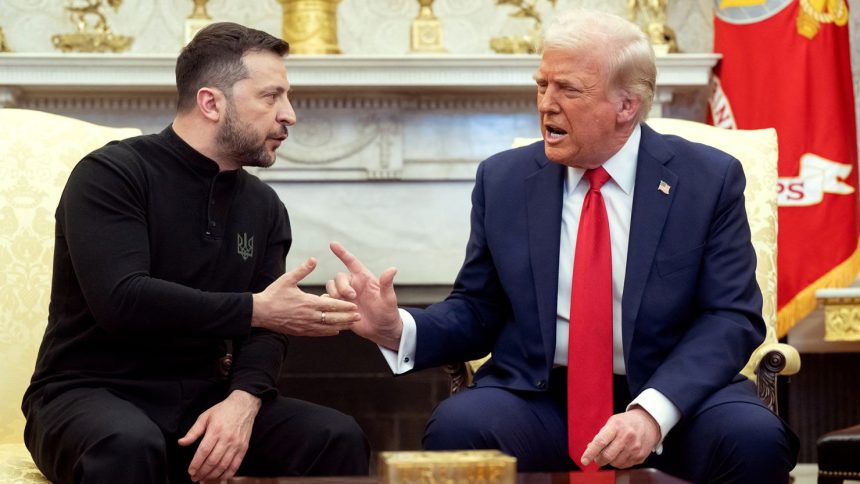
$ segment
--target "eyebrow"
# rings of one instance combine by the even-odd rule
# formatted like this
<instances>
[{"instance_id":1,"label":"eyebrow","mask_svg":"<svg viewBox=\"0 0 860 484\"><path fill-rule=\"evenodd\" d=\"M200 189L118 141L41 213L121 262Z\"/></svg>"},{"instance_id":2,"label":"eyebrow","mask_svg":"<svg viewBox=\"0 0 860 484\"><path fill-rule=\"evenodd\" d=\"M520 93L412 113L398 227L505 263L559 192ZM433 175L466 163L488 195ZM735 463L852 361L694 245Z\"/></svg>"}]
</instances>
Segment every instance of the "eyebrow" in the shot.
<instances>
[{"instance_id":1,"label":"eyebrow","mask_svg":"<svg viewBox=\"0 0 860 484\"><path fill-rule=\"evenodd\" d=\"M262 95L268 95L273 93L282 94L286 92L288 96L292 90L292 87L288 90L282 86L274 85L268 85L261 88L258 92Z\"/></svg>"},{"instance_id":2,"label":"eyebrow","mask_svg":"<svg viewBox=\"0 0 860 484\"><path fill-rule=\"evenodd\" d=\"M575 87L574 82L570 80L564 79L560 79L556 78L553 82L559 86L563 88L568 88ZM535 82L539 83L543 82L548 83L547 79L538 73L534 73L532 77L535 81Z\"/></svg>"}]
</instances>

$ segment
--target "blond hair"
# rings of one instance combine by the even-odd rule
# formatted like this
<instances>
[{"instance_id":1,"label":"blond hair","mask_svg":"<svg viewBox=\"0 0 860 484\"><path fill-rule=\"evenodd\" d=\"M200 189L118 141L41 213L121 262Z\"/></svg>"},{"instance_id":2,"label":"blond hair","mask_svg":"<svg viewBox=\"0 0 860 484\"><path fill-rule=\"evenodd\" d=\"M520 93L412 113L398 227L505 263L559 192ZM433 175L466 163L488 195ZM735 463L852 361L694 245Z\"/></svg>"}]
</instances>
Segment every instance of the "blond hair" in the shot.
<instances>
[{"instance_id":1,"label":"blond hair","mask_svg":"<svg viewBox=\"0 0 860 484\"><path fill-rule=\"evenodd\" d=\"M608 54L605 60L606 76L609 87L622 90L639 99L641 103L637 118L638 123L645 120L653 102L656 84L656 64L654 52L646 35L638 26L618 16L604 12L593 10L578 9L569 12L557 18L544 30L539 48L540 53L549 48L557 48L569 50L596 49L604 49Z\"/></svg>"}]
</instances>

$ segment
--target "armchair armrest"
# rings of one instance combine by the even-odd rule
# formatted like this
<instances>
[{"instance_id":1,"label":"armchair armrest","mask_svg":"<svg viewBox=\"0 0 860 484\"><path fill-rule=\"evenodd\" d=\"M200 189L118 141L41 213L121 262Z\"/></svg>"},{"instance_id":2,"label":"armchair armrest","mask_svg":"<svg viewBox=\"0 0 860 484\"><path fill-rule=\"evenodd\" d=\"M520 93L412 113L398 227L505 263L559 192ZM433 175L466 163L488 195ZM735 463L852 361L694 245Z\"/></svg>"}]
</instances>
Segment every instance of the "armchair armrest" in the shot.
<instances>
[{"instance_id":1,"label":"armchair armrest","mask_svg":"<svg viewBox=\"0 0 860 484\"><path fill-rule=\"evenodd\" d=\"M751 359L755 368L755 381L760 398L776 413L778 413L776 385L778 375L794 375L800 371L800 355L796 348L782 343L767 343L756 349Z\"/></svg>"},{"instance_id":2,"label":"armchair armrest","mask_svg":"<svg viewBox=\"0 0 860 484\"><path fill-rule=\"evenodd\" d=\"M443 368L445 372L449 374L450 378L450 394L453 395L467 388L472 384L474 374L474 370L469 362L459 362L446 365Z\"/></svg>"}]
</instances>

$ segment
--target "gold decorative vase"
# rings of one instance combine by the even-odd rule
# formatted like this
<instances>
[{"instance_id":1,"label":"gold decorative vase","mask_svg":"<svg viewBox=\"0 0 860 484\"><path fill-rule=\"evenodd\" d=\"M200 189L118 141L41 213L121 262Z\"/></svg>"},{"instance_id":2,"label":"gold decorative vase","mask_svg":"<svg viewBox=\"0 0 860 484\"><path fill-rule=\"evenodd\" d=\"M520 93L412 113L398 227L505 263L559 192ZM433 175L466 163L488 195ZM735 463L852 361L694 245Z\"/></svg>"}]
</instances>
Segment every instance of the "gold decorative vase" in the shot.
<instances>
[{"instance_id":1,"label":"gold decorative vase","mask_svg":"<svg viewBox=\"0 0 860 484\"><path fill-rule=\"evenodd\" d=\"M192 13L185 21L185 26L184 39L186 44L190 42L197 33L204 28L212 23L212 18L208 13L206 9L206 5L209 0L193 0L194 6Z\"/></svg>"},{"instance_id":2,"label":"gold decorative vase","mask_svg":"<svg viewBox=\"0 0 860 484\"><path fill-rule=\"evenodd\" d=\"M337 37L337 6L341 0L279 0L283 9L282 25L283 37L290 45L290 54L341 54Z\"/></svg>"},{"instance_id":3,"label":"gold decorative vase","mask_svg":"<svg viewBox=\"0 0 860 484\"><path fill-rule=\"evenodd\" d=\"M417 53L440 53L447 52L443 45L442 36L442 30L440 22L431 9L434 0L418 0L420 9L419 14L412 22L410 36L410 52Z\"/></svg>"},{"instance_id":4,"label":"gold decorative vase","mask_svg":"<svg viewBox=\"0 0 860 484\"><path fill-rule=\"evenodd\" d=\"M0 52L12 52L12 50L7 43L6 39L5 34L2 27L0 27Z\"/></svg>"}]
</instances>

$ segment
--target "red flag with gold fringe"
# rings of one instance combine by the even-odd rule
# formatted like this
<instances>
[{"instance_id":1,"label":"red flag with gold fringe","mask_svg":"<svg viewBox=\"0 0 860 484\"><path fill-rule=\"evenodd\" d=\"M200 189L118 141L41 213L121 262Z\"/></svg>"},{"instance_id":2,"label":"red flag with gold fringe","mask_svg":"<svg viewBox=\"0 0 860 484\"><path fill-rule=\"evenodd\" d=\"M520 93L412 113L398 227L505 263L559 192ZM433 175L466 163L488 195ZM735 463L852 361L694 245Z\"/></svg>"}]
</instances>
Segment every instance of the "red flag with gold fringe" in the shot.
<instances>
[{"instance_id":1,"label":"red flag with gold fringe","mask_svg":"<svg viewBox=\"0 0 860 484\"><path fill-rule=\"evenodd\" d=\"M846 286L854 280L860 269L860 254L858 250L857 145L848 30L848 6L846 0L715 0L714 50L723 56L716 70L715 90L711 100L711 116L714 125L734 129L776 128L779 142L778 275L778 336L782 336L800 319L815 308L815 290L821 288Z\"/></svg>"}]
</instances>

